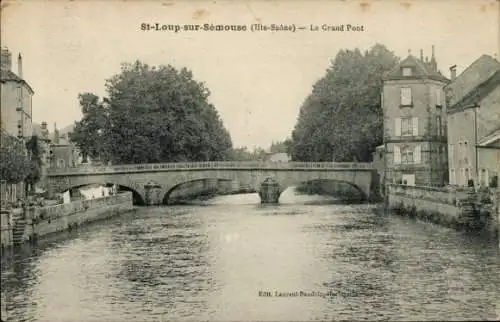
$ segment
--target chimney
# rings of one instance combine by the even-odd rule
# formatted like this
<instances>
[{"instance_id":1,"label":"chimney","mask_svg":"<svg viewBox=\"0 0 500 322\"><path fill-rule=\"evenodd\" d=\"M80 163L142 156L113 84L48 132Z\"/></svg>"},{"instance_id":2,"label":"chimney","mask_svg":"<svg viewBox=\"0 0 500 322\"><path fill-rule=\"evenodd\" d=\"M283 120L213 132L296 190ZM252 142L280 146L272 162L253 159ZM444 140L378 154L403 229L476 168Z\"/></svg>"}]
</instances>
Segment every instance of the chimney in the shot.
<instances>
[{"instance_id":1,"label":"chimney","mask_svg":"<svg viewBox=\"0 0 500 322\"><path fill-rule=\"evenodd\" d=\"M23 78L22 73L22 57L20 53L19 52L18 59L18 75L21 79Z\"/></svg>"},{"instance_id":2,"label":"chimney","mask_svg":"<svg viewBox=\"0 0 500 322\"><path fill-rule=\"evenodd\" d=\"M47 124L44 120L41 124L41 128L44 130L47 129Z\"/></svg>"},{"instance_id":3,"label":"chimney","mask_svg":"<svg viewBox=\"0 0 500 322\"><path fill-rule=\"evenodd\" d=\"M11 52L7 49L9 48L2 48L1 51L1 70L4 70L11 71L12 65L12 57Z\"/></svg>"},{"instance_id":4,"label":"chimney","mask_svg":"<svg viewBox=\"0 0 500 322\"><path fill-rule=\"evenodd\" d=\"M450 70L450 75L452 82L455 78L456 80L456 69L457 65L454 65L449 68Z\"/></svg>"},{"instance_id":5,"label":"chimney","mask_svg":"<svg viewBox=\"0 0 500 322\"><path fill-rule=\"evenodd\" d=\"M424 61L423 50L424 49L420 49L420 60L423 61Z\"/></svg>"},{"instance_id":6,"label":"chimney","mask_svg":"<svg viewBox=\"0 0 500 322\"><path fill-rule=\"evenodd\" d=\"M431 63L430 61L431 65L431 67L436 73L437 69L437 62L435 56L435 47L436 46L432 45L432 50Z\"/></svg>"}]
</instances>

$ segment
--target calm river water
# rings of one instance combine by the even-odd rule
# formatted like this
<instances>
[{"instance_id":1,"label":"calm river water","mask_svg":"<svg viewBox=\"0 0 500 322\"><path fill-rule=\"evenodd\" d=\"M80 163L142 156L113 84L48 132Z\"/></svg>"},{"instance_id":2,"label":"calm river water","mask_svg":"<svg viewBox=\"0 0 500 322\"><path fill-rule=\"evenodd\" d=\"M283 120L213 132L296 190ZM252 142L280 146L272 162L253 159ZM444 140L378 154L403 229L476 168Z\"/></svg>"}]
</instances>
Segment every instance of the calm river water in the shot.
<instances>
[{"instance_id":1,"label":"calm river water","mask_svg":"<svg viewBox=\"0 0 500 322\"><path fill-rule=\"evenodd\" d=\"M499 271L500 257L497 241L472 237L441 227L388 215L376 215L371 205L331 205L321 197L297 196L287 190L279 206L260 206L257 194L219 197L204 205L144 208L111 220L94 224L68 237L46 242L36 249L27 249L13 261L3 262L1 287L6 299L9 321L164 321L168 320L255 321L302 320L496 320L500 285Z\"/></svg>"}]
</instances>

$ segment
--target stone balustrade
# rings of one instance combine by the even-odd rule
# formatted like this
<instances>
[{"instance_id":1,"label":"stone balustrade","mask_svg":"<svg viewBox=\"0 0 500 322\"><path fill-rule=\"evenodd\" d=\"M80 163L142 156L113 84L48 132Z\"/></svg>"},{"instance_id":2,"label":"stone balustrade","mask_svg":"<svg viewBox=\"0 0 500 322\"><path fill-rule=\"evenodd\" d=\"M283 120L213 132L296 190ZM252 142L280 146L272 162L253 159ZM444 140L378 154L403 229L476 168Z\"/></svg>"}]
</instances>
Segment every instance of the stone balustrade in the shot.
<instances>
[{"instance_id":1,"label":"stone balustrade","mask_svg":"<svg viewBox=\"0 0 500 322\"><path fill-rule=\"evenodd\" d=\"M262 169L291 170L323 170L327 169L338 170L350 170L354 169L359 170L373 170L373 163L359 163L351 162L347 163L337 162L268 162L254 161L244 162L222 161L211 161L208 162L172 163L144 164L118 165L112 166L102 166L82 165L70 168L62 168L50 169L48 174L49 176L60 175L95 173L143 172L160 171L170 171L196 169Z\"/></svg>"}]
</instances>

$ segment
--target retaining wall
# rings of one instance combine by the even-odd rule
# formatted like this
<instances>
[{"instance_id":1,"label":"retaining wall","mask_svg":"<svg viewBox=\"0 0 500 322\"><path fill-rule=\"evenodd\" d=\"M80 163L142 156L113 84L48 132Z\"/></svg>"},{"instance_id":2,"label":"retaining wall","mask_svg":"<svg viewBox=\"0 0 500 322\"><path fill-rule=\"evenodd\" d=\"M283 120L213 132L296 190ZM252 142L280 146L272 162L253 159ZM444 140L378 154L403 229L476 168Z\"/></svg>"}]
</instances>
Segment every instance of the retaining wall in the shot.
<instances>
[{"instance_id":1,"label":"retaining wall","mask_svg":"<svg viewBox=\"0 0 500 322\"><path fill-rule=\"evenodd\" d=\"M46 207L32 207L27 210L24 219L25 223L23 232L21 237L23 241L34 241L38 238L59 232L70 230L90 222L109 218L118 214L133 210L133 201L131 192L125 192L117 195L109 196L96 199L75 201L70 203ZM10 215L6 215L6 220L9 224L4 224L4 214L2 214L2 245L13 245L13 238L6 239L4 244L4 231L13 236L13 229L18 229L16 225L14 212L21 209L15 209L11 211Z\"/></svg>"},{"instance_id":2,"label":"retaining wall","mask_svg":"<svg viewBox=\"0 0 500 322\"><path fill-rule=\"evenodd\" d=\"M457 228L464 227L474 227L478 225L484 224L483 228L497 234L499 229L499 189L494 190L492 189L475 192L473 188L465 189L442 188L396 185L390 184L388 188L387 204L391 210L414 217Z\"/></svg>"}]
</instances>

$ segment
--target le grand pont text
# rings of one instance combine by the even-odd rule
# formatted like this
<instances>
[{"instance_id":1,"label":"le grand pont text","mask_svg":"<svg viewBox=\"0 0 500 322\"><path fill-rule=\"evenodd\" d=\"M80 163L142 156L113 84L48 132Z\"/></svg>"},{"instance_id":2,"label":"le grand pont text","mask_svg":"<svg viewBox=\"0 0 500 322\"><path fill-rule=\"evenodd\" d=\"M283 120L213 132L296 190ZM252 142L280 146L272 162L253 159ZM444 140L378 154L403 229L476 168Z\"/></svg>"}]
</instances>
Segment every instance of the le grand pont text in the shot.
<instances>
[{"instance_id":1,"label":"le grand pont text","mask_svg":"<svg viewBox=\"0 0 500 322\"><path fill-rule=\"evenodd\" d=\"M175 33L183 31L192 32L206 32L229 31L242 32L246 31L259 32L277 32L284 31L288 32L305 31L324 31L357 32L365 31L365 25L347 24L332 25L324 24L320 25L312 24L308 25L282 24L262 24L240 25L216 24L172 24L150 23L140 23L140 31L160 31L173 32Z\"/></svg>"}]
</instances>

